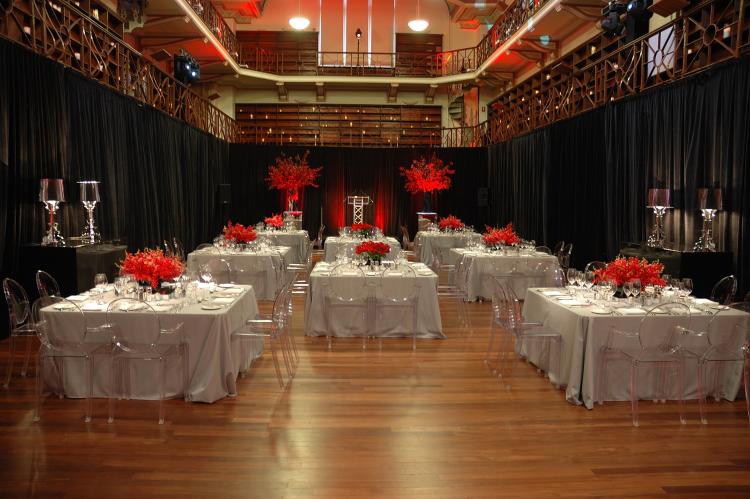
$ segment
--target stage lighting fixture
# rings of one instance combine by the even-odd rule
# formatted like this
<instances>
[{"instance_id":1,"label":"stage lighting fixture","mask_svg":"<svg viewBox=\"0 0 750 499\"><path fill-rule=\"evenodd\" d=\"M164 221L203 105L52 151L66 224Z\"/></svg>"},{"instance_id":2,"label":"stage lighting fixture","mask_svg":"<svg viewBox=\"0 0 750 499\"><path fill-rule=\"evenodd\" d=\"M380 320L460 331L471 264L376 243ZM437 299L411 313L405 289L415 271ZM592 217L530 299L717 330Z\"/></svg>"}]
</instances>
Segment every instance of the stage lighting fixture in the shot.
<instances>
[{"instance_id":1,"label":"stage lighting fixture","mask_svg":"<svg viewBox=\"0 0 750 499\"><path fill-rule=\"evenodd\" d=\"M646 0L631 0L627 5L627 13L630 15L639 15L643 14L646 10L647 4Z\"/></svg>"},{"instance_id":2,"label":"stage lighting fixture","mask_svg":"<svg viewBox=\"0 0 750 499\"><path fill-rule=\"evenodd\" d=\"M184 50L181 50L180 53L174 56L174 78L184 84L192 84L200 79L200 65L194 58L194 57Z\"/></svg>"},{"instance_id":3,"label":"stage lighting fixture","mask_svg":"<svg viewBox=\"0 0 750 499\"><path fill-rule=\"evenodd\" d=\"M626 5L615 0L611 0L607 6L602 9L602 14L601 27L606 37L613 37L622 35L625 30L625 25L621 19L621 15L626 12L627 8Z\"/></svg>"},{"instance_id":4,"label":"stage lighting fixture","mask_svg":"<svg viewBox=\"0 0 750 499\"><path fill-rule=\"evenodd\" d=\"M361 39L363 33L362 32L360 28L358 28L355 33L355 36L357 40Z\"/></svg>"}]
</instances>

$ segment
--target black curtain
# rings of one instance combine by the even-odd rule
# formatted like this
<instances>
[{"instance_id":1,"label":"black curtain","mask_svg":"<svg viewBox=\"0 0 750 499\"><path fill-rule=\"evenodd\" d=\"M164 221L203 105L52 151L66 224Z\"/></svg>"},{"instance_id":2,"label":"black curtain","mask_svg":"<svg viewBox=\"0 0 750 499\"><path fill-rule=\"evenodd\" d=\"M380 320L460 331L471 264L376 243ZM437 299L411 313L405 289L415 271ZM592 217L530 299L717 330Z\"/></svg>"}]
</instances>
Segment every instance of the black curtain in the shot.
<instances>
[{"instance_id":1,"label":"black curtain","mask_svg":"<svg viewBox=\"0 0 750 499\"><path fill-rule=\"evenodd\" d=\"M684 81L647 92L629 100L610 104L580 116L491 147L489 153L489 179L493 194L491 218L498 223L515 219L522 235L550 245L561 239L575 244L573 263L580 267L590 260L614 258L624 242L645 240L653 217L645 205L649 187L667 187L671 189L674 209L669 212L666 222L667 238L677 247L691 248L699 234L701 218L697 206L696 192L699 187L720 185L724 193L724 209L717 217L715 234L719 247L734 253L735 267L743 291L750 287L750 266L745 256L750 244L750 214L748 210L750 144L750 60L746 58Z\"/></svg>"}]
</instances>

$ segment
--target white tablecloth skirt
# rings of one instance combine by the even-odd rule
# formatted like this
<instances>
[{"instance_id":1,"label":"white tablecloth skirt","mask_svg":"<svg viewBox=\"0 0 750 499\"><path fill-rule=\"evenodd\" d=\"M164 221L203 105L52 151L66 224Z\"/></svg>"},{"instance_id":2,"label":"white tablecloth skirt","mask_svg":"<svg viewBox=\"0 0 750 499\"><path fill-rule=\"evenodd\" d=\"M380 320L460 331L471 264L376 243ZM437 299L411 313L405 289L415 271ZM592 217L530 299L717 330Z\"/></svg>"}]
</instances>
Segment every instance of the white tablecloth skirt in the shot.
<instances>
[{"instance_id":1,"label":"white tablecloth skirt","mask_svg":"<svg viewBox=\"0 0 750 499\"><path fill-rule=\"evenodd\" d=\"M409 311L396 309L390 307L384 308L377 305L384 302L376 298L375 287L380 277L373 275L366 276L365 281L357 277L337 277L337 279L350 279L352 289L368 286L369 302L376 304L368 310L367 323L363 325L362 314L364 309L343 310L338 307L332 315L331 332L328 331L325 313L325 296L324 281L327 277L320 275L319 271L314 271L310 278L311 287L305 312L305 331L308 336L362 336L363 326L368 329L368 336L399 337L411 337L413 333L411 329L412 319ZM418 297L417 336L421 338L444 338L437 296L437 276L433 274L427 276L417 275Z\"/></svg>"},{"instance_id":2,"label":"white tablecloth skirt","mask_svg":"<svg viewBox=\"0 0 750 499\"><path fill-rule=\"evenodd\" d=\"M344 248L350 252L349 258L358 258L354 251L355 247L364 241L363 239L348 238L332 236L325 239L324 245L325 257L325 262L334 262L339 252L344 250ZM393 260L397 259L401 252L401 247L399 241L392 237L387 237L384 242L390 245L391 251L385 256L384 260Z\"/></svg>"},{"instance_id":3,"label":"white tablecloth skirt","mask_svg":"<svg viewBox=\"0 0 750 499\"><path fill-rule=\"evenodd\" d=\"M186 398L194 402L213 402L226 396L236 394L236 381L238 374L248 368L263 351L263 339L241 341L231 339L231 333L241 328L247 319L256 317L258 309L252 287L248 289L228 307L216 311L202 310L200 304L188 306L178 312L161 314L162 326L167 327L181 322L184 337L189 346L189 385ZM157 381L158 361L132 361L131 365L130 384L130 399L158 400ZM86 379L82 360L66 359L64 363L64 393L69 397L78 398L86 396ZM47 310L43 312L50 322L51 331L62 338L73 339L76 333L69 328L76 322L73 314L63 311ZM107 397L109 393L109 361L98 356L95 363L94 380L94 397ZM171 358L167 363L167 379L165 390L167 396L172 397L181 393L182 379L177 360ZM96 326L106 323L106 312L84 312L89 326ZM47 383L54 386L57 377L55 368L50 362L44 368ZM109 339L102 336L88 335L87 342L104 344ZM139 312L128 312L128 317L137 319Z\"/></svg>"},{"instance_id":4,"label":"white tablecloth skirt","mask_svg":"<svg viewBox=\"0 0 750 499\"><path fill-rule=\"evenodd\" d=\"M303 230L285 231L259 231L257 234L269 239L273 245L290 247L291 251L287 257L287 263L302 263L306 255L306 249L309 242L309 235L307 231Z\"/></svg>"},{"instance_id":5,"label":"white tablecloth skirt","mask_svg":"<svg viewBox=\"0 0 750 499\"><path fill-rule=\"evenodd\" d=\"M236 284L252 285L257 299L262 300L273 300L283 275L282 264L279 254L284 258L285 263L289 263L287 259L292 252L289 246L280 246L271 251L252 253L220 253L216 250L208 249L193 252L188 255L187 262L188 269L197 271L200 265L204 264L212 259L219 258L228 261L233 271L232 278Z\"/></svg>"},{"instance_id":6,"label":"white tablecloth skirt","mask_svg":"<svg viewBox=\"0 0 750 499\"><path fill-rule=\"evenodd\" d=\"M596 386L599 351L606 344L611 325L623 331L638 332L642 316L595 315L585 308L563 306L553 299L545 296L537 289L528 289L523 309L525 319L534 322L540 322L560 332L563 340L563 353L561 363L561 375L559 380L552 376L553 381L566 387L566 398L570 403L583 404L590 409L594 407ZM605 400L616 401L629 400L629 363L619 362L608 366ZM672 316L661 316L648 319L651 323L643 337L648 341L657 342L668 334L670 326L681 324L680 318ZM654 367L639 368L638 392L641 399L647 400L655 396ZM697 399L697 365L693 362L686 362L684 376L684 399ZM731 331L735 324L750 324L750 315L739 311L729 311L726 316L720 318L722 331ZM727 393L735 395L739 389L742 372L740 363L737 368L725 370L724 387ZM692 315L690 325L692 330L706 331L710 317L706 315ZM527 348L525 353L530 361L538 365L540 361L540 352ZM676 391L668 398L677 399Z\"/></svg>"}]
</instances>

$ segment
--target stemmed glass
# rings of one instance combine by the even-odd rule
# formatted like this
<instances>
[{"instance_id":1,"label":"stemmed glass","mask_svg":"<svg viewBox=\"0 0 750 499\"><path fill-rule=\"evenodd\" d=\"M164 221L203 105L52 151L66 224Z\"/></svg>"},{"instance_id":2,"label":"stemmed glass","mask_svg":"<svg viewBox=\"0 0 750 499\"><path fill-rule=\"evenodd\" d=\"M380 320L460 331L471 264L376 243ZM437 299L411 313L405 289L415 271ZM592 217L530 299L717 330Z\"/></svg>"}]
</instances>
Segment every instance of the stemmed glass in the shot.
<instances>
[{"instance_id":1,"label":"stemmed glass","mask_svg":"<svg viewBox=\"0 0 750 499\"><path fill-rule=\"evenodd\" d=\"M213 276L208 266L206 265L201 265L199 269L199 274L202 282L209 283L213 281Z\"/></svg>"},{"instance_id":2,"label":"stemmed glass","mask_svg":"<svg viewBox=\"0 0 750 499\"><path fill-rule=\"evenodd\" d=\"M592 271L585 271L584 276L584 285L589 291L594 285L595 277L595 273Z\"/></svg>"},{"instance_id":3,"label":"stemmed glass","mask_svg":"<svg viewBox=\"0 0 750 499\"><path fill-rule=\"evenodd\" d=\"M568 287L569 291L574 292L575 292L574 286L576 286L576 282L577 276L578 271L574 268L570 267L567 271L566 278L567 276L567 281L569 285Z\"/></svg>"},{"instance_id":4,"label":"stemmed glass","mask_svg":"<svg viewBox=\"0 0 750 499\"><path fill-rule=\"evenodd\" d=\"M623 284L623 292L629 304L630 303L632 302L633 290L633 285L632 281L629 281Z\"/></svg>"},{"instance_id":5,"label":"stemmed glass","mask_svg":"<svg viewBox=\"0 0 750 499\"><path fill-rule=\"evenodd\" d=\"M638 279L633 279L630 284L631 284L632 295L634 299L638 298L641 292L641 281Z\"/></svg>"}]
</instances>

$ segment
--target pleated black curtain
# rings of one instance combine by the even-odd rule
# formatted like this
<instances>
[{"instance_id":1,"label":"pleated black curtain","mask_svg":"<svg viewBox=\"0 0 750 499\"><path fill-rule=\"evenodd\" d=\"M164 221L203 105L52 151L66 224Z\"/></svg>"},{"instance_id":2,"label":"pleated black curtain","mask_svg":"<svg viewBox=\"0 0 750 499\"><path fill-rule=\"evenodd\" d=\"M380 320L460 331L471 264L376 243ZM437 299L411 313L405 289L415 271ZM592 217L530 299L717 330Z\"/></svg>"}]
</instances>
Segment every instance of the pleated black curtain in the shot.
<instances>
[{"instance_id":1,"label":"pleated black curtain","mask_svg":"<svg viewBox=\"0 0 750 499\"><path fill-rule=\"evenodd\" d=\"M500 223L515 219L522 235L550 245L561 239L575 244L573 264L580 266L591 260L614 258L623 243L644 241L653 221L651 212L645 207L649 187L669 187L672 193L672 206L666 221L667 239L677 247L691 248L699 234L701 219L696 194L699 187L719 185L724 192L724 210L717 216L715 237L720 248L734 252L736 272L745 291L750 287L750 267L746 258L750 243L750 214L748 210L750 151L750 61L746 58L690 79L642 94L626 101L615 103L489 148L489 182L493 193L490 218Z\"/></svg>"}]
</instances>

